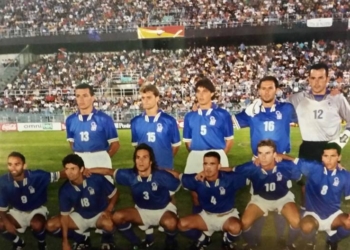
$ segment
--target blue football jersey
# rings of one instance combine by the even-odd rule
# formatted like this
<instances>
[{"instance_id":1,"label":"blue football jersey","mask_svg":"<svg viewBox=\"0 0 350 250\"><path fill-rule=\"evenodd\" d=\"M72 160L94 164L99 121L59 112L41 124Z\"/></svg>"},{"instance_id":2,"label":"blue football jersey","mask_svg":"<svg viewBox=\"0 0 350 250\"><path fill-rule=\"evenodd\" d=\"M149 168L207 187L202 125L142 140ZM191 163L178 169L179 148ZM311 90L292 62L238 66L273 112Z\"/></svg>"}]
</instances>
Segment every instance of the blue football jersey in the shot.
<instances>
[{"instance_id":1,"label":"blue football jersey","mask_svg":"<svg viewBox=\"0 0 350 250\"><path fill-rule=\"evenodd\" d=\"M273 140L276 144L278 154L279 153L289 153L291 148L290 143L290 123L295 121L296 117L294 108L292 104L286 103L276 102L271 108L267 108L261 107L261 111L257 114L253 116L248 115L245 110L237 114L232 117L236 128L250 127L250 137L251 147L254 155L257 155L257 146L260 141L265 139L269 139Z\"/></svg>"},{"instance_id":2,"label":"blue football jersey","mask_svg":"<svg viewBox=\"0 0 350 250\"><path fill-rule=\"evenodd\" d=\"M7 211L10 206L20 211L28 212L38 208L45 204L47 201L47 191L48 185L52 182L56 182L60 177L59 172L48 172L40 170L25 170L25 177L23 181L15 181L9 173L6 174L0 177L0 184L1 182L0 191L0 211Z\"/></svg>"},{"instance_id":3,"label":"blue football jersey","mask_svg":"<svg viewBox=\"0 0 350 250\"><path fill-rule=\"evenodd\" d=\"M195 178L196 174L182 174L181 181L184 188L197 193L199 202L203 209L208 212L213 213L223 213L227 212L231 210L235 207L235 194L237 190L243 187L247 184L246 179L241 175L234 172L226 172L220 171L218 179L215 181L197 181Z\"/></svg>"},{"instance_id":4,"label":"blue football jersey","mask_svg":"<svg viewBox=\"0 0 350 250\"><path fill-rule=\"evenodd\" d=\"M300 171L296 168L294 163L290 161L284 161L275 164L277 165L271 170L267 171L261 168L256 166L251 162L238 166L234 168L234 172L247 176L250 180L252 184L252 191L254 195L258 195L263 198L267 200L277 200L285 196L289 191L292 186L291 180L298 180L302 177Z\"/></svg>"},{"instance_id":5,"label":"blue football jersey","mask_svg":"<svg viewBox=\"0 0 350 250\"><path fill-rule=\"evenodd\" d=\"M343 194L348 201L350 198L350 172L343 169L336 169L332 171L327 170L322 163L314 161L310 161L299 159L297 165L297 167L307 179L306 183L305 204L306 211L315 212L321 219L325 219L340 209Z\"/></svg>"},{"instance_id":6,"label":"blue football jersey","mask_svg":"<svg viewBox=\"0 0 350 250\"><path fill-rule=\"evenodd\" d=\"M73 210L79 214L84 218L88 219L94 217L99 213L104 211L107 207L109 202L108 199L112 198L117 191L113 184L110 182L103 176L95 174L92 174L89 178L85 178L82 184L78 186L74 185L70 181L66 181L60 188L59 193L59 204L60 210L62 215L67 215Z\"/></svg>"},{"instance_id":7,"label":"blue football jersey","mask_svg":"<svg viewBox=\"0 0 350 250\"><path fill-rule=\"evenodd\" d=\"M212 108L208 110L203 110L199 109L196 111L192 111L186 114L184 119L183 140L185 142L190 142L190 150L200 150L223 149L227 146L225 140L229 140L233 139L234 132L233 131L233 125L232 121L231 116L227 111L221 108L214 104L212 104Z\"/></svg>"},{"instance_id":8,"label":"blue football jersey","mask_svg":"<svg viewBox=\"0 0 350 250\"><path fill-rule=\"evenodd\" d=\"M177 123L175 119L171 116L161 111L157 115L153 117L142 114L135 117L131 120L131 125L132 145L137 146L138 144L145 143L149 145L153 149L156 159L158 166L164 168L173 168L173 154L172 147L180 146L181 144L180 136Z\"/></svg>"},{"instance_id":9,"label":"blue football jersey","mask_svg":"<svg viewBox=\"0 0 350 250\"><path fill-rule=\"evenodd\" d=\"M78 112L71 115L67 118L66 123L67 140L73 143L73 150L76 152L86 152L105 151L109 149L109 143L113 142L118 141L118 135L112 118L103 112L98 110L94 110L90 115L82 115Z\"/></svg>"},{"instance_id":10,"label":"blue football jersey","mask_svg":"<svg viewBox=\"0 0 350 250\"><path fill-rule=\"evenodd\" d=\"M114 175L115 179L118 184L123 185L130 187L133 199L136 205L141 208L146 209L155 210L164 208L168 205L171 200L171 196L179 189L180 185L180 181L171 174L164 170L157 170L153 171L149 177L140 177L137 172L134 171L134 169L118 169Z\"/></svg>"}]
</instances>

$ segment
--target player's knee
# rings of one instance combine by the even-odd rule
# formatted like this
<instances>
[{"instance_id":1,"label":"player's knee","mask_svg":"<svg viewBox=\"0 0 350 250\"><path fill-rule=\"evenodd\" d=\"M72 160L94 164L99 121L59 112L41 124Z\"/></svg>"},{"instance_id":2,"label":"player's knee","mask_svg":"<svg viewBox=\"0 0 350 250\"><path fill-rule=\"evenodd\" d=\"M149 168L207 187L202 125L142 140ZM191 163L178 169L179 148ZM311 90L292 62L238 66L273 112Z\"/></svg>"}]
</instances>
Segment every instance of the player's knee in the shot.
<instances>
[{"instance_id":1,"label":"player's knee","mask_svg":"<svg viewBox=\"0 0 350 250\"><path fill-rule=\"evenodd\" d=\"M108 219L106 219L102 221L102 229L108 232L112 232L114 228L114 224L112 220Z\"/></svg>"},{"instance_id":2,"label":"player's knee","mask_svg":"<svg viewBox=\"0 0 350 250\"><path fill-rule=\"evenodd\" d=\"M178 222L178 220L176 216L175 215L173 216L169 216L166 218L162 219L160 223L162 227L163 227L167 230L172 231L176 230Z\"/></svg>"},{"instance_id":3,"label":"player's knee","mask_svg":"<svg viewBox=\"0 0 350 250\"><path fill-rule=\"evenodd\" d=\"M37 214L31 219L30 223L30 226L33 231L41 231L45 228L46 224L46 219L43 215L39 214Z\"/></svg>"},{"instance_id":4,"label":"player's knee","mask_svg":"<svg viewBox=\"0 0 350 250\"><path fill-rule=\"evenodd\" d=\"M242 226L240 221L236 219L230 219L228 222L227 226L226 227L226 232L227 230L230 234L235 235L239 234L241 231L242 230Z\"/></svg>"},{"instance_id":5,"label":"player's knee","mask_svg":"<svg viewBox=\"0 0 350 250\"><path fill-rule=\"evenodd\" d=\"M183 219L179 219L177 225L178 230L181 231L185 231L189 229L190 229L190 224L192 223L189 223L189 220Z\"/></svg>"},{"instance_id":6,"label":"player's knee","mask_svg":"<svg viewBox=\"0 0 350 250\"><path fill-rule=\"evenodd\" d=\"M348 218L347 220L348 216L350 215L347 215L347 218L344 220L343 221L343 227L348 230L350 230L350 221Z\"/></svg>"},{"instance_id":7,"label":"player's knee","mask_svg":"<svg viewBox=\"0 0 350 250\"><path fill-rule=\"evenodd\" d=\"M289 222L290 226L295 229L299 228L300 224L300 218L299 216L295 216L291 218L290 217Z\"/></svg>"},{"instance_id":8,"label":"player's knee","mask_svg":"<svg viewBox=\"0 0 350 250\"><path fill-rule=\"evenodd\" d=\"M59 218L55 217L54 217L50 219L49 219L46 223L45 227L48 232L53 232L57 230L61 227Z\"/></svg>"},{"instance_id":9,"label":"player's knee","mask_svg":"<svg viewBox=\"0 0 350 250\"><path fill-rule=\"evenodd\" d=\"M252 222L250 218L248 217L243 216L243 218L241 220L242 230L246 230L250 228L252 226Z\"/></svg>"},{"instance_id":10,"label":"player's knee","mask_svg":"<svg viewBox=\"0 0 350 250\"><path fill-rule=\"evenodd\" d=\"M300 228L302 232L307 234L310 233L316 229L317 229L317 224L312 216L305 216L300 222Z\"/></svg>"},{"instance_id":11,"label":"player's knee","mask_svg":"<svg viewBox=\"0 0 350 250\"><path fill-rule=\"evenodd\" d=\"M126 220L125 216L123 212L119 212L117 211L113 214L112 219L113 223L116 225L122 224L126 222Z\"/></svg>"}]
</instances>

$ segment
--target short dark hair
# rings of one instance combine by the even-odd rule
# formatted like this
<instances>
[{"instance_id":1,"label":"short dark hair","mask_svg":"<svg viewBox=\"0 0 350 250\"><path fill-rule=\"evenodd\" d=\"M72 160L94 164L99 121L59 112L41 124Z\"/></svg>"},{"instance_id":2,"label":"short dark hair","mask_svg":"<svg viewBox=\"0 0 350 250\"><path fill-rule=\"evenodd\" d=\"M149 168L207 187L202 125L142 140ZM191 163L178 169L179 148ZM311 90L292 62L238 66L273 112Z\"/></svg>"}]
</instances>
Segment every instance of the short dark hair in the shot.
<instances>
[{"instance_id":1,"label":"short dark hair","mask_svg":"<svg viewBox=\"0 0 350 250\"><path fill-rule=\"evenodd\" d=\"M152 172L157 169L158 169L158 167L155 156L153 149L148 145L145 143L141 143L135 148L133 156L134 167L133 167L135 172L137 172L136 161L136 155L139 150L144 150L148 151L150 157L150 161L152 162L151 166L151 170Z\"/></svg>"},{"instance_id":2,"label":"short dark hair","mask_svg":"<svg viewBox=\"0 0 350 250\"><path fill-rule=\"evenodd\" d=\"M89 89L90 95L93 96L94 96L94 92L93 87L88 84L87 84L83 83L85 84L80 84L77 86L76 86L75 90L80 89Z\"/></svg>"},{"instance_id":3,"label":"short dark hair","mask_svg":"<svg viewBox=\"0 0 350 250\"><path fill-rule=\"evenodd\" d=\"M313 65L312 65L309 71L309 75L310 75L312 70L319 70L324 69L326 74L326 77L328 77L328 74L329 70L327 64L323 63L318 63Z\"/></svg>"},{"instance_id":4,"label":"short dark hair","mask_svg":"<svg viewBox=\"0 0 350 250\"><path fill-rule=\"evenodd\" d=\"M325 144L325 145L323 149L324 150L329 150L333 149L337 151L338 155L341 155L342 149L336 142L332 142Z\"/></svg>"},{"instance_id":5,"label":"short dark hair","mask_svg":"<svg viewBox=\"0 0 350 250\"><path fill-rule=\"evenodd\" d=\"M198 87L202 87L208 89L211 93L215 93L215 89L216 90L214 85L211 80L210 80L207 78L200 78L202 79L198 80L195 86L195 91L197 91Z\"/></svg>"},{"instance_id":6,"label":"short dark hair","mask_svg":"<svg viewBox=\"0 0 350 250\"><path fill-rule=\"evenodd\" d=\"M276 89L279 87L279 83L276 77L272 76L264 76L259 82L257 86L258 89L260 89L262 83L266 81L273 81Z\"/></svg>"},{"instance_id":7,"label":"short dark hair","mask_svg":"<svg viewBox=\"0 0 350 250\"><path fill-rule=\"evenodd\" d=\"M12 152L8 155L8 158L13 157L15 157L21 159L21 160L24 165L26 163L26 159L24 155L23 154L19 152L14 151Z\"/></svg>"},{"instance_id":8,"label":"short dark hair","mask_svg":"<svg viewBox=\"0 0 350 250\"><path fill-rule=\"evenodd\" d=\"M64 167L68 164L70 163L75 165L79 167L80 170L81 168L85 167L84 161L83 160L79 155L75 154L69 154L63 158L62 163L63 167Z\"/></svg>"},{"instance_id":9,"label":"short dark hair","mask_svg":"<svg viewBox=\"0 0 350 250\"><path fill-rule=\"evenodd\" d=\"M154 95L154 96L158 97L160 94L158 88L154 85L150 84L147 84L143 85L140 89L140 93L152 92Z\"/></svg>"},{"instance_id":10,"label":"short dark hair","mask_svg":"<svg viewBox=\"0 0 350 250\"><path fill-rule=\"evenodd\" d=\"M276 145L274 141L270 139L264 139L266 140L262 140L258 143L257 148L265 146L272 147L274 152L276 152Z\"/></svg>"},{"instance_id":11,"label":"short dark hair","mask_svg":"<svg viewBox=\"0 0 350 250\"><path fill-rule=\"evenodd\" d=\"M213 157L217 159L220 164L221 161L221 157L219 153L215 151L210 151L206 153L205 153L203 158L208 157Z\"/></svg>"}]
</instances>

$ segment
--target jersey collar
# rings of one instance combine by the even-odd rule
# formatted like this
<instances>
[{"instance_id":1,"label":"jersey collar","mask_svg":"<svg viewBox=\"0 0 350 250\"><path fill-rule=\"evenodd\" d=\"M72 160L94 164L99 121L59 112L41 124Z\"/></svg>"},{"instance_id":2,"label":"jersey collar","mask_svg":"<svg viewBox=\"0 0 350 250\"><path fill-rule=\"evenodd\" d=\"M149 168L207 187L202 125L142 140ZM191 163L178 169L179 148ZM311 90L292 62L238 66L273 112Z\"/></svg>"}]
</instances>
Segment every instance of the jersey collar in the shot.
<instances>
[{"instance_id":1,"label":"jersey collar","mask_svg":"<svg viewBox=\"0 0 350 250\"><path fill-rule=\"evenodd\" d=\"M220 171L217 179L216 179L214 183L214 187L216 187L220 185L220 178L222 175ZM210 187L210 184L206 179L205 184L207 187Z\"/></svg>"},{"instance_id":2,"label":"jersey collar","mask_svg":"<svg viewBox=\"0 0 350 250\"><path fill-rule=\"evenodd\" d=\"M337 168L332 171L331 176L335 176L337 173ZM322 172L326 175L328 175L328 171L326 167L324 167L324 172Z\"/></svg>"},{"instance_id":3,"label":"jersey collar","mask_svg":"<svg viewBox=\"0 0 350 250\"><path fill-rule=\"evenodd\" d=\"M276 110L276 106L278 103L278 101L275 101L275 102L270 109L270 112L275 112ZM266 112L266 111L265 107L261 104L260 109L261 112Z\"/></svg>"},{"instance_id":4,"label":"jersey collar","mask_svg":"<svg viewBox=\"0 0 350 250\"><path fill-rule=\"evenodd\" d=\"M28 171L24 170L24 174L25 176L22 182L23 187L28 185L28 175L29 175ZM13 178L9 172L8 175L9 180L13 181L13 183L16 188L20 188L20 187L19 183L15 180Z\"/></svg>"},{"instance_id":5,"label":"jersey collar","mask_svg":"<svg viewBox=\"0 0 350 250\"><path fill-rule=\"evenodd\" d=\"M146 182L151 182L152 180L152 174L150 174L147 179ZM141 176L139 175L138 174L137 179L140 183L141 182L143 181Z\"/></svg>"},{"instance_id":6,"label":"jersey collar","mask_svg":"<svg viewBox=\"0 0 350 250\"><path fill-rule=\"evenodd\" d=\"M160 109L157 114L154 118L153 122L157 122L162 112ZM143 115L146 122L150 122L149 116L145 114L147 113L143 112Z\"/></svg>"},{"instance_id":7,"label":"jersey collar","mask_svg":"<svg viewBox=\"0 0 350 250\"><path fill-rule=\"evenodd\" d=\"M93 115L97 112L97 111L94 107L92 111L88 116L87 121L91 120ZM77 112L78 118L80 121L83 121L83 115L79 113L81 112L79 111Z\"/></svg>"},{"instance_id":8,"label":"jersey collar","mask_svg":"<svg viewBox=\"0 0 350 250\"><path fill-rule=\"evenodd\" d=\"M215 109L219 107L214 103L212 103L211 108L207 110L206 115L207 116L209 116L213 110L214 109ZM202 109L198 108L197 113L198 111L198 114L202 116L203 114L203 113Z\"/></svg>"},{"instance_id":9,"label":"jersey collar","mask_svg":"<svg viewBox=\"0 0 350 250\"><path fill-rule=\"evenodd\" d=\"M276 166L272 169L272 173L276 173L277 171L277 166ZM266 174L267 176L268 174L269 173L265 170L261 168L262 173ZM269 171L271 171L270 169Z\"/></svg>"},{"instance_id":10,"label":"jersey collar","mask_svg":"<svg viewBox=\"0 0 350 250\"><path fill-rule=\"evenodd\" d=\"M82 190L78 187L80 186L74 185L71 181L70 183L73 187L75 190L75 191L79 192ZM87 185L86 179L84 179L82 185L84 189L85 187L86 189Z\"/></svg>"},{"instance_id":11,"label":"jersey collar","mask_svg":"<svg viewBox=\"0 0 350 250\"><path fill-rule=\"evenodd\" d=\"M312 93L311 89L310 91L306 92L306 95L311 99L316 100L315 97L316 96ZM322 100L325 100L328 95L330 94L330 90L327 89L325 94Z\"/></svg>"}]
</instances>

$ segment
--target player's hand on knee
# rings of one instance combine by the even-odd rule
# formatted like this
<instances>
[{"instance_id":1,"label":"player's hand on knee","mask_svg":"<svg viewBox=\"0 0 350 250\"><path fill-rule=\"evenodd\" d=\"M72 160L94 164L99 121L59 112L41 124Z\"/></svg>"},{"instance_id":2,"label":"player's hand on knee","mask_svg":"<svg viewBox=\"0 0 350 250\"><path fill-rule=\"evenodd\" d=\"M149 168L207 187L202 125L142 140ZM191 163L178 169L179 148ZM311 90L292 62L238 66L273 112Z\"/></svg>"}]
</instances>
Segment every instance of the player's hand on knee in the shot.
<instances>
[{"instance_id":1,"label":"player's hand on knee","mask_svg":"<svg viewBox=\"0 0 350 250\"><path fill-rule=\"evenodd\" d=\"M203 182L205 178L204 171L203 171L199 173L195 176L195 178L198 182L199 181Z\"/></svg>"}]
</instances>

